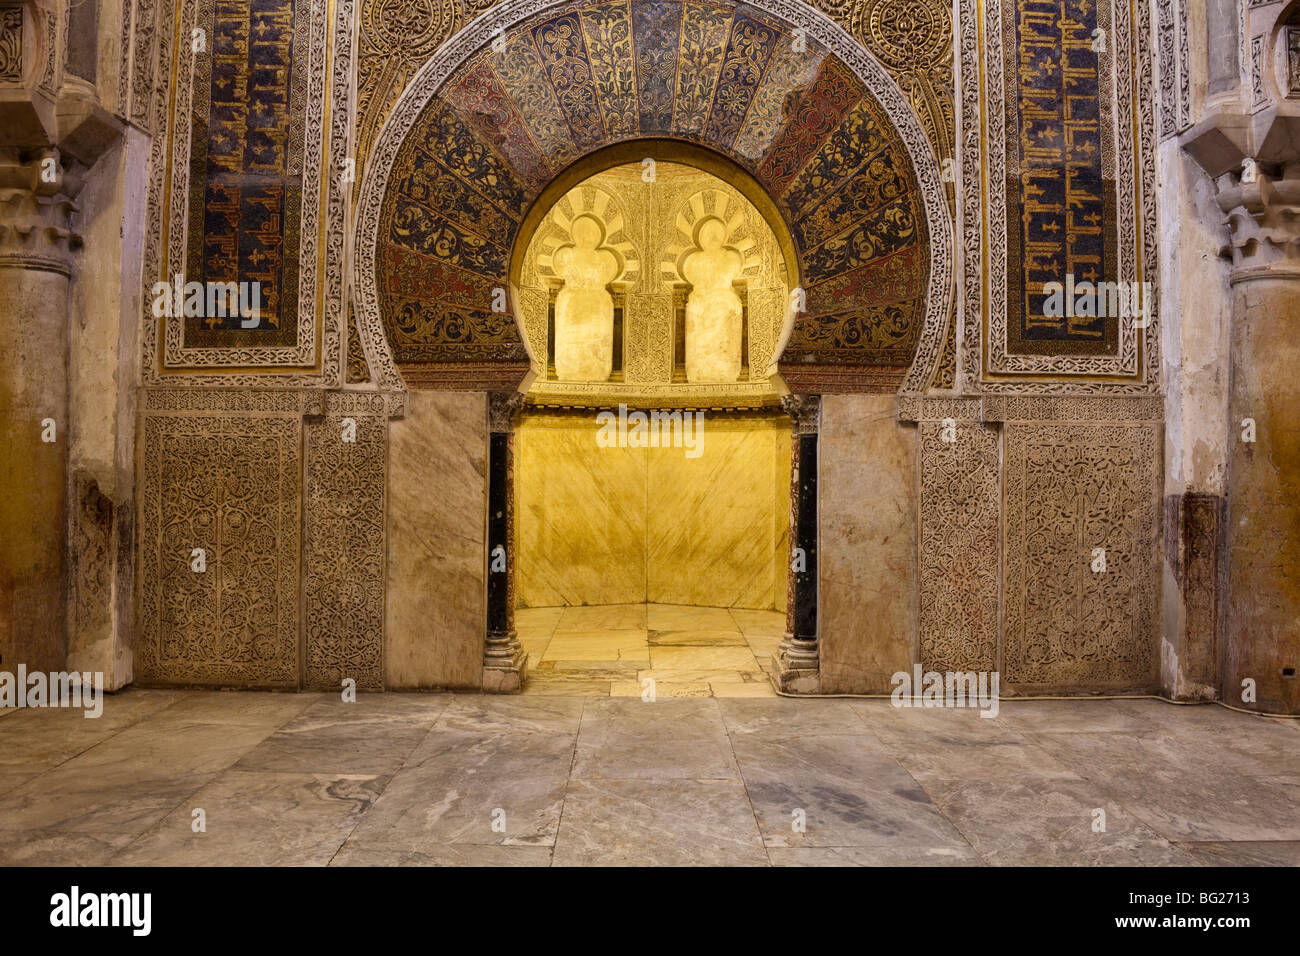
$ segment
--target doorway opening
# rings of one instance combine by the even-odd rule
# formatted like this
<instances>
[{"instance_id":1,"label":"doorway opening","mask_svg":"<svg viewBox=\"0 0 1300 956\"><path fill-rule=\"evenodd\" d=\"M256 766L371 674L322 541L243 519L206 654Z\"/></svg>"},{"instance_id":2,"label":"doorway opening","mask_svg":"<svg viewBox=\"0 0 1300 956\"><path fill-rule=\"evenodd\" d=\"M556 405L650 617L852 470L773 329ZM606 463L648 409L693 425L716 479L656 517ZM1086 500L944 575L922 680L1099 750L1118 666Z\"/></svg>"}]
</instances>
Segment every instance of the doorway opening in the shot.
<instances>
[{"instance_id":1,"label":"doorway opening","mask_svg":"<svg viewBox=\"0 0 1300 956\"><path fill-rule=\"evenodd\" d=\"M687 162L628 163L593 173L554 200L527 241L514 288L534 372L515 435L515 627L529 659L528 693L658 696L765 696L773 693L766 672L786 629L791 485L791 426L770 373L787 329L791 282L784 248L768 221L735 185Z\"/></svg>"}]
</instances>

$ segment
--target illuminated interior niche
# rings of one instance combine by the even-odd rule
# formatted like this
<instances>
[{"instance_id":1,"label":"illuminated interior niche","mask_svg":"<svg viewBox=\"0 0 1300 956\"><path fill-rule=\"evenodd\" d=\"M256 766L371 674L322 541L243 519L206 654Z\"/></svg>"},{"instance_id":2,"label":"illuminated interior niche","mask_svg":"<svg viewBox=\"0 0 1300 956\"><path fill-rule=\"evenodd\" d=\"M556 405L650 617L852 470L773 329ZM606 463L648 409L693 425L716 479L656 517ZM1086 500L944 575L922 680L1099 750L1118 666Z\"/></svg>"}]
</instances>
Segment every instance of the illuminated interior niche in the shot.
<instances>
[{"instance_id":1,"label":"illuminated interior niche","mask_svg":"<svg viewBox=\"0 0 1300 956\"><path fill-rule=\"evenodd\" d=\"M770 225L748 199L723 179L684 163L658 162L650 175L641 163L619 166L594 174L566 192L549 209L528 243L516 291L522 323L537 373L529 393L530 404L607 406L620 400L644 406L756 407L777 402L769 373L785 323L789 288L785 259Z\"/></svg>"}]
</instances>

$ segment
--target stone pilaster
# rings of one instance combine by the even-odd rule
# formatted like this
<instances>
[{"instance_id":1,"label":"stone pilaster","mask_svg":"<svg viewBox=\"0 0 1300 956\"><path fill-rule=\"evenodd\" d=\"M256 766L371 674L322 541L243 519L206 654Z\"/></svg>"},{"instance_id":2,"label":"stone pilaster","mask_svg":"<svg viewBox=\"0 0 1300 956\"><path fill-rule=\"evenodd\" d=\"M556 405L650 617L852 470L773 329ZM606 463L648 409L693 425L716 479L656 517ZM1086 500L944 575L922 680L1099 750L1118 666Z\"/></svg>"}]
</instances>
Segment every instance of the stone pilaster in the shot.
<instances>
[{"instance_id":1,"label":"stone pilaster","mask_svg":"<svg viewBox=\"0 0 1300 956\"><path fill-rule=\"evenodd\" d=\"M813 395L790 395L782 398L783 406L792 419L790 565L787 605L787 630L781 645L773 657L774 678L779 689L789 693L816 693L820 687L820 667L817 620L817 476L820 397Z\"/></svg>"},{"instance_id":2,"label":"stone pilaster","mask_svg":"<svg viewBox=\"0 0 1300 956\"><path fill-rule=\"evenodd\" d=\"M517 692L522 688L527 672L527 656L518 639L514 626L515 580L514 562L515 556L513 447L515 420L524 396L517 393L491 393L489 397L488 566L487 635L484 654L483 689L489 692Z\"/></svg>"},{"instance_id":3,"label":"stone pilaster","mask_svg":"<svg viewBox=\"0 0 1300 956\"><path fill-rule=\"evenodd\" d=\"M1300 455L1300 250L1300 162L1299 158L1284 166L1246 163L1249 173L1229 172L1218 178L1220 207L1226 212L1229 237L1222 254L1232 262L1233 301L1229 403L1230 449L1226 529L1227 575L1226 617L1221 672L1223 698L1229 703L1275 713L1300 713Z\"/></svg>"},{"instance_id":4,"label":"stone pilaster","mask_svg":"<svg viewBox=\"0 0 1300 956\"><path fill-rule=\"evenodd\" d=\"M0 469L4 475L5 494L0 500L0 668L11 671L22 663L32 670L62 670L66 659L65 545L67 497L68 381L67 375L69 282L79 238L73 229L74 204L64 191L67 185L57 150L49 149L23 153L0 149Z\"/></svg>"}]
</instances>

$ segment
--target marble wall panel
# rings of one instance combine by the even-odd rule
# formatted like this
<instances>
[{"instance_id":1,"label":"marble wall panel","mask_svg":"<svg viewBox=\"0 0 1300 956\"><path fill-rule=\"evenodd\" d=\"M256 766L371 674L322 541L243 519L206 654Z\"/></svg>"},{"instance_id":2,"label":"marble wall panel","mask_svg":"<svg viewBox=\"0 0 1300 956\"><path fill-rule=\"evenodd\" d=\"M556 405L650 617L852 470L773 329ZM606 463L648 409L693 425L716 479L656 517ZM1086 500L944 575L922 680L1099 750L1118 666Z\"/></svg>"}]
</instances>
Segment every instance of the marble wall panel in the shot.
<instances>
[{"instance_id":1,"label":"marble wall panel","mask_svg":"<svg viewBox=\"0 0 1300 956\"><path fill-rule=\"evenodd\" d=\"M516 433L517 594L519 606L543 606L638 603L646 601L646 528L647 470L644 449L598 447L594 416L561 419L527 418Z\"/></svg>"},{"instance_id":2,"label":"marble wall panel","mask_svg":"<svg viewBox=\"0 0 1300 956\"><path fill-rule=\"evenodd\" d=\"M781 434L774 428L759 428L705 418L703 452L698 458L687 458L680 449L650 449L648 454L647 535L648 566L647 597L653 603L770 608L774 606L774 563L772 559L772 530L778 505L775 494L776 445Z\"/></svg>"},{"instance_id":3,"label":"marble wall panel","mask_svg":"<svg viewBox=\"0 0 1300 956\"><path fill-rule=\"evenodd\" d=\"M775 511L773 516L774 552L773 606L776 611L787 612L788 588L788 579L790 571L790 518L792 438L783 431L776 439L776 466L774 472L774 491Z\"/></svg>"},{"instance_id":4,"label":"marble wall panel","mask_svg":"<svg viewBox=\"0 0 1300 956\"><path fill-rule=\"evenodd\" d=\"M715 419L706 415L701 456L689 459L682 448L604 448L597 445L595 417L528 416L517 434L518 593L520 606L537 606L649 602L757 608L774 608L777 590L784 601L788 496L789 431L768 421Z\"/></svg>"},{"instance_id":5,"label":"marble wall panel","mask_svg":"<svg viewBox=\"0 0 1300 956\"><path fill-rule=\"evenodd\" d=\"M819 452L819 622L822 693L888 693L892 673L910 670L914 659L917 627L917 524L916 430L897 422L897 400L891 395L826 395L822 400Z\"/></svg>"},{"instance_id":6,"label":"marble wall panel","mask_svg":"<svg viewBox=\"0 0 1300 956\"><path fill-rule=\"evenodd\" d=\"M387 534L388 545L385 667L389 689L480 686L486 626L486 579L487 421L485 393L411 391L408 416L390 423Z\"/></svg>"}]
</instances>

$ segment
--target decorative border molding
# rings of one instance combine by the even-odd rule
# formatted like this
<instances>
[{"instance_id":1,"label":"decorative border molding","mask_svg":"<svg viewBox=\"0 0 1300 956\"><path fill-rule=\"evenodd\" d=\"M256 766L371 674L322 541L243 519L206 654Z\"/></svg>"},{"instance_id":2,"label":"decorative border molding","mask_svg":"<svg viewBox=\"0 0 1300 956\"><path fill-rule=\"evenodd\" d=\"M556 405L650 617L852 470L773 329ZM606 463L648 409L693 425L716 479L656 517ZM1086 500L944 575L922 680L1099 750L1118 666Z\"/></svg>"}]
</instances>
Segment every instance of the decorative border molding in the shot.
<instances>
[{"instance_id":1,"label":"decorative border molding","mask_svg":"<svg viewBox=\"0 0 1300 956\"><path fill-rule=\"evenodd\" d=\"M394 158L422 110L458 67L497 34L549 9L567 6L572 0L508 0L482 14L444 44L421 68L387 116L368 158L360 196L355 235L356 282L353 290L357 327L371 368L381 388L405 388L384 336L376 279L376 260L380 212ZM824 14L796 0L748 0L747 5L802 29L850 68L894 123L912 164L925 206L930 242L930 270L926 309L916 355L904 378L901 392L918 394L926 389L941 358L952 293L954 270L952 221L937 159L914 111L888 72L841 27Z\"/></svg>"},{"instance_id":2,"label":"decorative border molding","mask_svg":"<svg viewBox=\"0 0 1300 956\"><path fill-rule=\"evenodd\" d=\"M1008 326L1007 275L1006 169L1002 0L959 0L961 189L963 266L963 342L964 388L972 391L1033 394L1150 394L1158 388L1160 339L1155 175L1156 101L1150 8L1147 2L1112 0L1108 3L1113 49L1108 62L1119 67L1103 78L1102 100L1112 103L1118 123L1107 147L1114 149L1117 198L1119 281L1147 281L1149 322L1141 337L1131 322L1120 324L1118 356L1009 356L1005 350ZM1137 133L1136 143L1126 132L1131 129ZM986 319L988 342L982 341Z\"/></svg>"},{"instance_id":3,"label":"decorative border molding","mask_svg":"<svg viewBox=\"0 0 1300 956\"><path fill-rule=\"evenodd\" d=\"M1164 402L1160 396L1068 396L1046 395L987 395L980 397L899 397L899 420L908 423L940 421L948 417L958 422L979 422L990 423L1047 421L1056 422L1162 422L1164 418Z\"/></svg>"},{"instance_id":4,"label":"decorative border molding","mask_svg":"<svg viewBox=\"0 0 1300 956\"><path fill-rule=\"evenodd\" d=\"M173 27L178 7L165 3L158 35L160 50L157 77L147 205L150 221L167 222L166 241L156 233L147 240L142 281L143 372L146 385L225 386L328 386L342 384L346 332L344 310L347 227L347 189L330 171L343 169L352 138L353 72L356 0L299 0L310 4L302 155L303 193L299 263L298 344L292 348L185 348L182 323L156 319L151 312L153 282L165 280L172 263L184 262L188 223L190 110L194 91L194 67L182 61L188 43L171 50L172 35L186 37L193 26L200 0L179 0L180 25ZM175 103L169 105L169 88L174 84ZM169 203L164 218L164 195Z\"/></svg>"}]
</instances>

